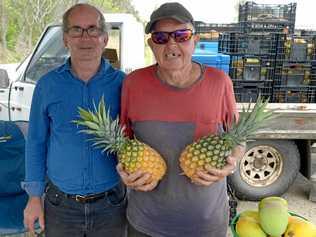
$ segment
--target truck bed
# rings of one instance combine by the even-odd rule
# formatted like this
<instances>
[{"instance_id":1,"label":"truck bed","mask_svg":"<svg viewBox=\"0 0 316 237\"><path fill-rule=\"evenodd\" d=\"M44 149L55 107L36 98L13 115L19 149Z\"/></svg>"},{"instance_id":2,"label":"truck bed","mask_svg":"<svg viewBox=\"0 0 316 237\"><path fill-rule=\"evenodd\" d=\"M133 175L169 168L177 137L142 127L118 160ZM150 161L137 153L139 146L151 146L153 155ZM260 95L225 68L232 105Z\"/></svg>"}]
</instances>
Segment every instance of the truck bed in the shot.
<instances>
[{"instance_id":1,"label":"truck bed","mask_svg":"<svg viewBox=\"0 0 316 237\"><path fill-rule=\"evenodd\" d=\"M266 126L263 128L258 130L255 135L250 138L271 139L307 139L316 140L316 104L294 103L269 103L268 106L269 109L273 109L279 116L267 122ZM241 111L243 106L246 107L249 105L246 103L238 103L237 106L239 111Z\"/></svg>"}]
</instances>

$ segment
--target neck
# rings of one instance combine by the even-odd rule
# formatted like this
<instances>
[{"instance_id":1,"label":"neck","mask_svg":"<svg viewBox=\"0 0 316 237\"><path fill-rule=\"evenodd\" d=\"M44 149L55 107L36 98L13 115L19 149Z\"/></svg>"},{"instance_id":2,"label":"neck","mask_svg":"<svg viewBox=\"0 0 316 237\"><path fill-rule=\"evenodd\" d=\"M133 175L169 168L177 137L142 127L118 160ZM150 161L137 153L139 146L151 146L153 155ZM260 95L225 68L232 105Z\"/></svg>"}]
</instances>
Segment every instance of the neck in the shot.
<instances>
[{"instance_id":1,"label":"neck","mask_svg":"<svg viewBox=\"0 0 316 237\"><path fill-rule=\"evenodd\" d=\"M157 70L157 75L159 79L166 83L175 87L181 88L185 88L190 86L196 82L199 78L201 73L201 70L199 65L193 63L183 69L179 70L165 70L158 65Z\"/></svg>"},{"instance_id":2,"label":"neck","mask_svg":"<svg viewBox=\"0 0 316 237\"><path fill-rule=\"evenodd\" d=\"M99 63L93 62L79 61L75 61L71 60L71 68L72 70L78 78L84 81L88 81L96 74L99 69L101 62L100 60Z\"/></svg>"}]
</instances>

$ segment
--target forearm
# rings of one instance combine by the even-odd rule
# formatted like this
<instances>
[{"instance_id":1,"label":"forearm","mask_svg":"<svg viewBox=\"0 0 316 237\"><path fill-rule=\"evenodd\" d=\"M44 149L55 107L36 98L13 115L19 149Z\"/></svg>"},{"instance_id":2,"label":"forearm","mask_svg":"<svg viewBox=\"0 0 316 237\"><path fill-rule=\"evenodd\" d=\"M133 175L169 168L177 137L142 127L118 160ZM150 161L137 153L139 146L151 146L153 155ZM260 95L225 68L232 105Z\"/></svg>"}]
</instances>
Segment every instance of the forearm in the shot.
<instances>
[{"instance_id":1,"label":"forearm","mask_svg":"<svg viewBox=\"0 0 316 237\"><path fill-rule=\"evenodd\" d=\"M49 129L49 119L46 111L46 107L43 101L44 96L39 82L33 94L31 110L30 115L30 119L25 151L25 182L22 183L22 186L30 196L35 196L39 197L43 194L45 186L46 166L47 147L48 143Z\"/></svg>"},{"instance_id":2,"label":"forearm","mask_svg":"<svg viewBox=\"0 0 316 237\"><path fill-rule=\"evenodd\" d=\"M242 160L240 159L244 156L246 148L246 143L242 143L242 144L235 146L232 151L232 156L236 157L238 160Z\"/></svg>"}]
</instances>

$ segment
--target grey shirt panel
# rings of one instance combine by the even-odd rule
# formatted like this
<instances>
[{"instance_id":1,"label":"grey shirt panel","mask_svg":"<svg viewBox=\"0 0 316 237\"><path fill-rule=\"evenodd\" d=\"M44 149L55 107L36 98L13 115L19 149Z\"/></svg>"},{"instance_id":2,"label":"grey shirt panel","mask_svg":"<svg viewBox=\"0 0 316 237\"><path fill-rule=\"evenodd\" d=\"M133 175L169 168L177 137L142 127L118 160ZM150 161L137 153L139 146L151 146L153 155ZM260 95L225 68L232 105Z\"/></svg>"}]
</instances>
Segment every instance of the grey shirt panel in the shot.
<instances>
[{"instance_id":1,"label":"grey shirt panel","mask_svg":"<svg viewBox=\"0 0 316 237\"><path fill-rule=\"evenodd\" d=\"M226 189L226 180L217 182L207 187L194 184L182 173L179 163L179 158L184 148L189 144L193 142L195 127L194 123L182 122L169 122L145 121L133 123L133 130L136 138L149 145L160 153L167 163L167 173L153 191L145 192L130 190L129 195L129 201L127 213L130 223L138 230L154 237L176 237L180 236L195 237L225 237L228 224L228 199Z\"/></svg>"}]
</instances>

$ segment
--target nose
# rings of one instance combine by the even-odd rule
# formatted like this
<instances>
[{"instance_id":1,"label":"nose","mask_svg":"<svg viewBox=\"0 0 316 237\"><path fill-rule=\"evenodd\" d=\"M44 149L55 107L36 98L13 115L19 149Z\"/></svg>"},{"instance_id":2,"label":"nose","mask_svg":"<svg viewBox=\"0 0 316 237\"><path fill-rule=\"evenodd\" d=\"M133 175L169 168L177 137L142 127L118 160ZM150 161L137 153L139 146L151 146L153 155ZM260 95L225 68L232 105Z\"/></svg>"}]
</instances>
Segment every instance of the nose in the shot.
<instances>
[{"instance_id":1,"label":"nose","mask_svg":"<svg viewBox=\"0 0 316 237\"><path fill-rule=\"evenodd\" d=\"M87 39L91 37L89 35L87 29L84 29L82 33L81 39L82 38L84 38Z\"/></svg>"},{"instance_id":2,"label":"nose","mask_svg":"<svg viewBox=\"0 0 316 237\"><path fill-rule=\"evenodd\" d=\"M174 37L169 36L169 39L167 43L169 45L173 45L177 44L174 38Z\"/></svg>"}]
</instances>

